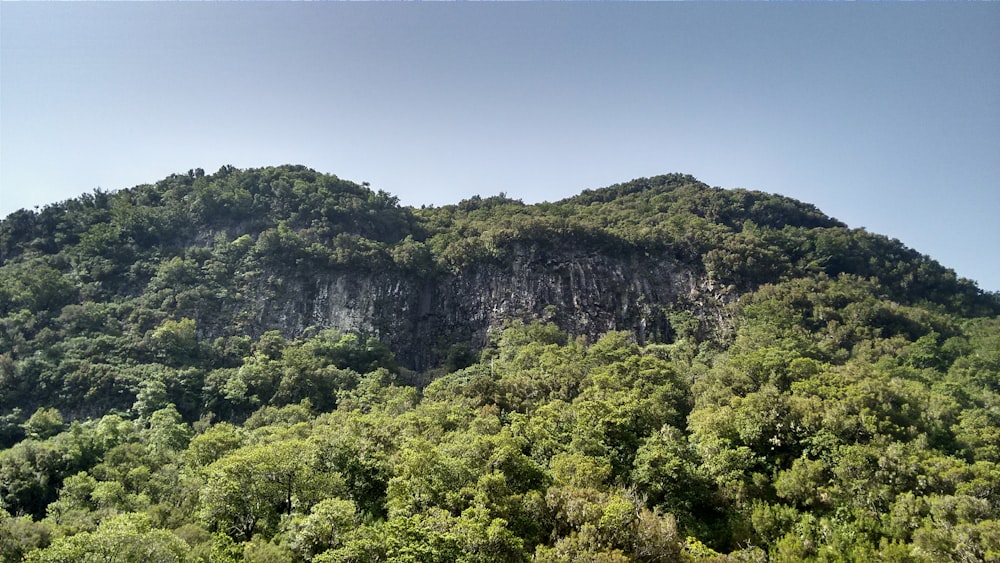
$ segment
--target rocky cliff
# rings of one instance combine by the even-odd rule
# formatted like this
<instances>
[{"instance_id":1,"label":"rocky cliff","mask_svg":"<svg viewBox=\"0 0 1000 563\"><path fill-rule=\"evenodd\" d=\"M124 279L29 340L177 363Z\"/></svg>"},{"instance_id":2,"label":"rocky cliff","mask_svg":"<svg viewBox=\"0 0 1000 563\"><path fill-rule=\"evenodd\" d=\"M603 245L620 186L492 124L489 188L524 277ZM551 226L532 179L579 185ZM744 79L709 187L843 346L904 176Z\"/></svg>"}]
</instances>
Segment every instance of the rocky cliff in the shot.
<instances>
[{"instance_id":1,"label":"rocky cliff","mask_svg":"<svg viewBox=\"0 0 1000 563\"><path fill-rule=\"evenodd\" d=\"M397 269L375 273L349 270L318 272L267 292L267 297L258 299L257 330L278 328L288 335L300 334L309 327L331 328L343 331L373 334L388 344L404 366L419 370L435 366L448 346L459 343L478 350L487 344L489 335L512 319L550 321L571 334L595 338L611 330L631 330L641 342L669 342L674 336L668 313L684 309L714 325L723 320L723 304L732 297L715 292L702 273L671 258L635 253L612 256L569 244L556 251L545 251L522 244L510 250L511 260L478 262L459 271L416 277Z\"/></svg>"},{"instance_id":2,"label":"rocky cliff","mask_svg":"<svg viewBox=\"0 0 1000 563\"><path fill-rule=\"evenodd\" d=\"M529 205L502 196L478 197L440 208L406 208L392 195L296 165L246 170L225 167L211 176L198 170L112 193L99 191L34 212L22 209L0 223L0 350L19 361L52 349L51 342L100 337L128 350L132 362L166 358L157 339L175 323L191 318L203 353L219 339L255 339L274 329L291 339L323 327L375 336L390 346L403 366L419 371L436 367L455 344L479 350L504 323L515 319L552 321L569 334L593 338L610 330L628 330L641 342L671 342L679 330L671 321L682 320L685 333L718 340L726 324L726 303L767 284L803 277L852 275L872 280L883 296L899 303L933 302L973 315L1000 310L996 300L937 263L894 240L847 227L808 204L762 192L714 188L680 174L639 179L554 202ZM218 364L235 364L245 349L233 343ZM177 365L190 360L174 354Z\"/></svg>"}]
</instances>

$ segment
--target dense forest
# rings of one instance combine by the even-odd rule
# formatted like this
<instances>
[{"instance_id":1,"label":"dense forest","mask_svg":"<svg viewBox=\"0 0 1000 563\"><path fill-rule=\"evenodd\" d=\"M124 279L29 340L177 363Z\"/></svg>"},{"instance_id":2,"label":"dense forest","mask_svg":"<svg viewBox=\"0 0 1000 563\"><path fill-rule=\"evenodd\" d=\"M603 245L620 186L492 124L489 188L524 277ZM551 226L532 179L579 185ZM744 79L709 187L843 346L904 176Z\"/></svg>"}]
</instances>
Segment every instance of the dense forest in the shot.
<instances>
[{"instance_id":1,"label":"dense forest","mask_svg":"<svg viewBox=\"0 0 1000 563\"><path fill-rule=\"evenodd\" d=\"M20 210L0 221L0 560L41 562L708 561L1000 561L1000 295L988 293L898 241L847 226L803 202L761 192L713 188L680 173L641 179L534 206L503 196L475 197L444 207L409 208L387 193L297 165L257 169L196 170L118 192L97 191L35 211Z\"/></svg>"}]
</instances>

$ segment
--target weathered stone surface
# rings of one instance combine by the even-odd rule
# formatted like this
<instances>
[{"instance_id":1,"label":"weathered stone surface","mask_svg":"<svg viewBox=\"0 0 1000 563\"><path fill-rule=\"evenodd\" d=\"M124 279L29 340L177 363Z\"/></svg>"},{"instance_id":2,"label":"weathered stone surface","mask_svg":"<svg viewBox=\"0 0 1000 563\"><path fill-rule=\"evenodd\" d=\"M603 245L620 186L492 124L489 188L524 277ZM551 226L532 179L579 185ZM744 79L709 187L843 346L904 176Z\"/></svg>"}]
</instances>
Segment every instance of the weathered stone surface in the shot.
<instances>
[{"instance_id":1,"label":"weathered stone surface","mask_svg":"<svg viewBox=\"0 0 1000 563\"><path fill-rule=\"evenodd\" d=\"M384 340L395 352L402 365L416 370L435 366L449 345L460 342L479 349L487 343L490 334L510 319L552 321L571 334L594 338L610 330L631 330L640 341L665 342L673 338L667 312L684 308L711 323L718 322L725 296L715 293L698 272L671 259L639 253L610 255L568 245L558 250L543 251L525 246L514 246L505 261L494 260L475 263L459 271L418 277L399 270L319 272L297 280L285 278L280 288L271 288L266 297L257 300L258 332L276 328L293 337L311 326L372 334Z\"/></svg>"}]
</instances>

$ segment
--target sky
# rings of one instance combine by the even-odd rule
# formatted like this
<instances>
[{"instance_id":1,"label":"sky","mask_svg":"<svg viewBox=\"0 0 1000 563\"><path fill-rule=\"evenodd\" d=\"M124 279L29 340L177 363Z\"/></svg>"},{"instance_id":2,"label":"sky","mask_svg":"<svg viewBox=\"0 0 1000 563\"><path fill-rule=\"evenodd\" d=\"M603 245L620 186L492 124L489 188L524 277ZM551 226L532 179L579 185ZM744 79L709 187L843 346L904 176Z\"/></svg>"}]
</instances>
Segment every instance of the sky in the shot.
<instances>
[{"instance_id":1,"label":"sky","mask_svg":"<svg viewBox=\"0 0 1000 563\"><path fill-rule=\"evenodd\" d=\"M407 205L441 205L502 192L526 202L553 201L590 189L663 173L686 172L713 186L762 190L806 201L849 225L895 238L994 292L1000 285L1000 3L30 3L0 2L0 215L68 199L98 188L112 190L155 181L188 169L299 164L388 191Z\"/></svg>"}]
</instances>

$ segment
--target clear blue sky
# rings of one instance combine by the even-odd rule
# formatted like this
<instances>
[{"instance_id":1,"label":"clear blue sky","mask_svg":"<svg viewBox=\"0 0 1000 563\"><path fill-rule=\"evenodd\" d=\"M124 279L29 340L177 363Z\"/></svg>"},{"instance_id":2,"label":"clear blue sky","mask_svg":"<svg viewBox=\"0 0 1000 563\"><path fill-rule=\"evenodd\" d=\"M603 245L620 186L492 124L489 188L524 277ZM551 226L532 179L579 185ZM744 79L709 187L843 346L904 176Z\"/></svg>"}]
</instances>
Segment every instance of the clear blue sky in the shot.
<instances>
[{"instance_id":1,"label":"clear blue sky","mask_svg":"<svg viewBox=\"0 0 1000 563\"><path fill-rule=\"evenodd\" d=\"M783 3L608 4L46 3L0 3L0 214L71 198L90 190L128 187L199 167L211 172L226 163L245 168L295 162L391 192L410 205L452 203L475 194L490 195L501 191L529 202L560 199L587 189L666 172L687 172L712 185L758 189L809 201L847 224L894 237L995 292L1000 283L1000 3L897 4Z\"/></svg>"}]
</instances>

